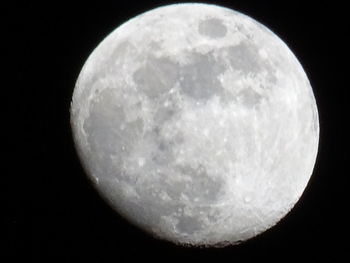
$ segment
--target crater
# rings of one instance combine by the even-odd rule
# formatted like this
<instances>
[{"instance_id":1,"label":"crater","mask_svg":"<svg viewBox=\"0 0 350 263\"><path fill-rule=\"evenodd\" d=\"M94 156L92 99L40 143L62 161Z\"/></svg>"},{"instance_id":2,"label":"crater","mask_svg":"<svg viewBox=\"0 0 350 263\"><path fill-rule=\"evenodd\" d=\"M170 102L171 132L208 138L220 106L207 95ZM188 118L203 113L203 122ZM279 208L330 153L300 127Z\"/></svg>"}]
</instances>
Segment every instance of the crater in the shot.
<instances>
[{"instance_id":1,"label":"crater","mask_svg":"<svg viewBox=\"0 0 350 263\"><path fill-rule=\"evenodd\" d=\"M198 32L202 35L212 38L220 38L224 37L227 33L227 29L222 20L215 18L211 18L200 22L198 28Z\"/></svg>"}]
</instances>

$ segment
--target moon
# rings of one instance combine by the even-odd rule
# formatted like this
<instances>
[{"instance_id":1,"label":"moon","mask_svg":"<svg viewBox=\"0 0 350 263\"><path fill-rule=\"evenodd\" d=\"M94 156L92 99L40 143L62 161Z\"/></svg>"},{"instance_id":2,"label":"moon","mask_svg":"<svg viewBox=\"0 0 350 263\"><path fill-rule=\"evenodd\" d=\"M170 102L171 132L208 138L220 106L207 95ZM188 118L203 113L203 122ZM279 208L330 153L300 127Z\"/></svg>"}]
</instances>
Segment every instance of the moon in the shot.
<instances>
[{"instance_id":1,"label":"moon","mask_svg":"<svg viewBox=\"0 0 350 263\"><path fill-rule=\"evenodd\" d=\"M266 27L248 16L227 8L209 4L187 3L159 7L134 17L117 28L104 39L91 54L84 65L76 83L71 104L71 123L76 149L86 173L97 190L110 206L131 223L155 237L181 245L204 246L220 246L233 245L252 238L273 226L289 212L301 196L313 172L318 149L319 131L318 112L311 85L300 63L285 43Z\"/></svg>"}]
</instances>

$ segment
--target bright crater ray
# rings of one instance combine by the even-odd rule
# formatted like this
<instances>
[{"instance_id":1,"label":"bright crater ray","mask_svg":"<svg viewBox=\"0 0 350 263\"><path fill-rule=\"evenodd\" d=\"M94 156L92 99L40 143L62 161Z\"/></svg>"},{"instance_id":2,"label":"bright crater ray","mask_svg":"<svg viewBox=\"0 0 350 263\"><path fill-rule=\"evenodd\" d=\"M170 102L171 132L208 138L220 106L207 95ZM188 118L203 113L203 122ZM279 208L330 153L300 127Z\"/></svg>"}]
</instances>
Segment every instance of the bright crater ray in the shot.
<instances>
[{"instance_id":1,"label":"bright crater ray","mask_svg":"<svg viewBox=\"0 0 350 263\"><path fill-rule=\"evenodd\" d=\"M317 108L310 84L301 66L289 48L273 33L253 19L232 10L213 5L197 4L180 4L158 8L133 18L116 29L95 49L83 67L75 87L71 109L71 122L77 150L88 175L98 190L116 211L141 228L160 238L182 244L205 245L235 244L255 236L278 222L296 203L304 190L312 173L317 153L319 132Z\"/></svg>"}]
</instances>

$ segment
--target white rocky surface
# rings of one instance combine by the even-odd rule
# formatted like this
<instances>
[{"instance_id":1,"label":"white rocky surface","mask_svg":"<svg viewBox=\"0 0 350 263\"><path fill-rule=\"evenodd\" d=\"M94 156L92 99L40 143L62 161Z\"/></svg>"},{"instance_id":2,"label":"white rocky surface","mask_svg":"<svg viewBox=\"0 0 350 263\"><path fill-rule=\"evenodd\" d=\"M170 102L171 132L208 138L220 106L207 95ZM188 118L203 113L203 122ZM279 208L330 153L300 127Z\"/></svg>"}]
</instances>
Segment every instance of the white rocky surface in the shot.
<instances>
[{"instance_id":1,"label":"white rocky surface","mask_svg":"<svg viewBox=\"0 0 350 263\"><path fill-rule=\"evenodd\" d=\"M313 169L317 152L319 131L317 109L310 84L301 66L289 48L275 35L265 27L249 17L228 9L212 5L196 4L183 4L162 7L133 18L110 34L93 52L84 66L75 87L71 109L71 122L77 149L88 175L98 190L118 212L143 229L161 238L182 244L205 245L233 244L251 238L277 223L297 202L307 184Z\"/></svg>"}]
</instances>

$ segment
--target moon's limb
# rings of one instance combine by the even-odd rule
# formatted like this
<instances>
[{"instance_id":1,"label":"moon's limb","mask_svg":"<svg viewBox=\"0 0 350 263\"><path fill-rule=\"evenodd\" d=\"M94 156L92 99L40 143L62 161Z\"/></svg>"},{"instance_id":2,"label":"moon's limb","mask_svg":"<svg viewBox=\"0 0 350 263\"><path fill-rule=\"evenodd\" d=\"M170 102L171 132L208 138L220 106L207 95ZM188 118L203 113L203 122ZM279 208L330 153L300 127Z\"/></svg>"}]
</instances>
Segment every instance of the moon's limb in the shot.
<instances>
[{"instance_id":1,"label":"moon's limb","mask_svg":"<svg viewBox=\"0 0 350 263\"><path fill-rule=\"evenodd\" d=\"M133 18L110 34L93 52L82 69L74 91L71 109L71 121L78 152L88 174L102 194L117 211L142 228L160 237L177 243L200 245L233 244L252 237L277 223L296 203L304 190L312 173L317 153L319 132L317 109L310 84L300 64L288 47L272 32L254 20L237 12L217 6L201 4L181 4L162 7Z\"/></svg>"}]
</instances>

